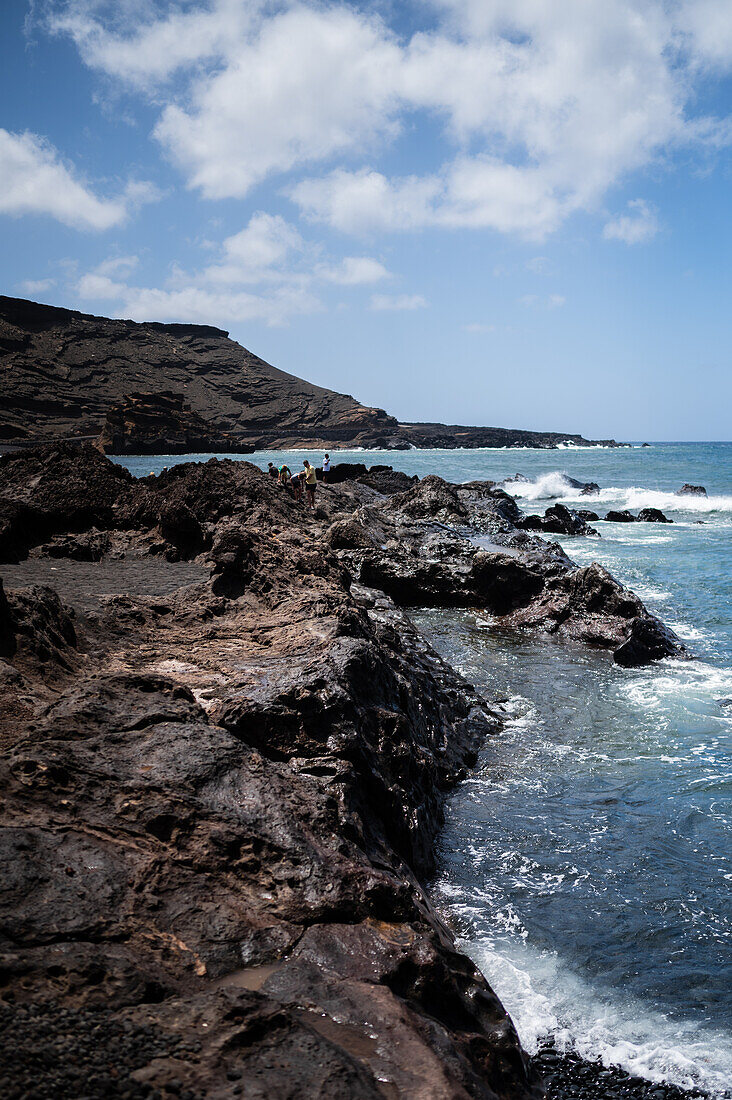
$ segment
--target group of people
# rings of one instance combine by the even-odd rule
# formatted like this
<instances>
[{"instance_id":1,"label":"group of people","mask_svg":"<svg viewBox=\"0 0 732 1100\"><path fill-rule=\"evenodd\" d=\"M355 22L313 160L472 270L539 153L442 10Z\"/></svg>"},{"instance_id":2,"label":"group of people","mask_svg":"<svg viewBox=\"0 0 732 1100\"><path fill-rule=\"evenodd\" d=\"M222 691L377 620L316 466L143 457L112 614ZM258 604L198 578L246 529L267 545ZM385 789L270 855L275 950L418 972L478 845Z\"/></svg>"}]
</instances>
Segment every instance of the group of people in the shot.
<instances>
[{"instance_id":1,"label":"group of people","mask_svg":"<svg viewBox=\"0 0 732 1100\"><path fill-rule=\"evenodd\" d=\"M293 492L296 501L302 501L304 490L306 494L309 506L314 509L317 484L316 468L307 459L303 459L303 465L304 469L293 474L286 462L277 467L270 461L268 465L268 472L271 477L276 478L279 484ZM329 454L325 452L322 470L322 480L327 482L330 472L330 461Z\"/></svg>"}]
</instances>

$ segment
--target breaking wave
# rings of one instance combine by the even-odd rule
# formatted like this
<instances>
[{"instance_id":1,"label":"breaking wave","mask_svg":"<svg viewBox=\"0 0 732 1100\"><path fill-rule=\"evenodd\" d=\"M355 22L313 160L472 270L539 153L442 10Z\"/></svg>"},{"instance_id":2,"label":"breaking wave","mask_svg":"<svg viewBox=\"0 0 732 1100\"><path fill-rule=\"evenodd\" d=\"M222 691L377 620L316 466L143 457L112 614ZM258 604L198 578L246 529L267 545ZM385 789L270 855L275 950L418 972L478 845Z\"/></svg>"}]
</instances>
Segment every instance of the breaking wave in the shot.
<instances>
[{"instance_id":1,"label":"breaking wave","mask_svg":"<svg viewBox=\"0 0 732 1100\"><path fill-rule=\"evenodd\" d=\"M520 937L513 937L510 949L506 941L498 943L461 941L460 946L475 960L511 1014L525 1048L535 1054L543 1039L551 1036L559 1049L574 1050L589 1060L599 1058L606 1065L619 1067L652 1082L674 1084L683 1088L702 1088L719 1099L732 1097L729 1086L732 1075L732 1051L728 1032L689 1021L675 1020L632 997L601 992L576 974L555 952L535 950Z\"/></svg>"},{"instance_id":2,"label":"breaking wave","mask_svg":"<svg viewBox=\"0 0 732 1100\"><path fill-rule=\"evenodd\" d=\"M732 512L732 495L695 496L691 495L680 496L673 492L636 486L626 487L611 486L585 496L564 471L553 471L526 482L506 481L503 485L512 496L529 501L557 500L567 503L599 503L627 509L656 508L666 512L673 511L691 513L719 513Z\"/></svg>"}]
</instances>

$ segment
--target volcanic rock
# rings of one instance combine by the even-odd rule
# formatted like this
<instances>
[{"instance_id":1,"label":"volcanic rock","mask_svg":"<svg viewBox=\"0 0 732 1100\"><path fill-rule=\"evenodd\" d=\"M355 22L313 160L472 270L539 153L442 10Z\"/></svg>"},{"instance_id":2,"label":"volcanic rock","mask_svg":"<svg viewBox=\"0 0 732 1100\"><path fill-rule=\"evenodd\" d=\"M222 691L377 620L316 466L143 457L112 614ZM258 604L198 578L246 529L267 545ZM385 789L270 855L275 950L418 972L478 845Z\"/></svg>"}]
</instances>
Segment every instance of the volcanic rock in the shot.
<instances>
[{"instance_id":1,"label":"volcanic rock","mask_svg":"<svg viewBox=\"0 0 732 1100\"><path fill-rule=\"evenodd\" d=\"M56 568L37 546L91 533L86 522L145 567L195 550L212 575L161 596L110 596L93 610L71 610L46 586L0 592L0 711L6 754L1 761L0 1024L13 1048L13 1077L45 1096L215 1095L373 1097L539 1100L539 1087L504 1009L473 963L459 953L420 884L434 871L433 842L442 823L444 793L465 776L501 720L484 699L435 653L394 602L489 608L508 626L535 627L614 651L621 664L683 653L676 637L648 614L641 601L597 565L578 570L559 547L515 529L508 516L517 504L487 482L457 487L432 476L389 498L356 481L329 487L315 515L248 462L188 463L136 481L91 447L63 445L0 461L0 494L27 517L17 536L34 557L13 570ZM37 1037L45 1029L49 1057L39 1059ZM481 547L474 537L477 522L487 534Z\"/></svg>"},{"instance_id":2,"label":"volcanic rock","mask_svg":"<svg viewBox=\"0 0 732 1100\"><path fill-rule=\"evenodd\" d=\"M686 483L676 492L676 495L685 495L702 496L706 497L708 495L705 487L703 486Z\"/></svg>"},{"instance_id":3,"label":"volcanic rock","mask_svg":"<svg viewBox=\"0 0 732 1100\"><path fill-rule=\"evenodd\" d=\"M218 430L193 411L182 393L158 391L154 393L135 393L125 396L107 410L106 421L99 438L99 447L105 453L118 455L127 454L184 454L208 452L233 453L251 453L255 446L242 443L229 433Z\"/></svg>"},{"instance_id":4,"label":"volcanic rock","mask_svg":"<svg viewBox=\"0 0 732 1100\"><path fill-rule=\"evenodd\" d=\"M636 517L628 510L617 511L615 510L609 510L604 519L609 522L636 522Z\"/></svg>"},{"instance_id":5,"label":"volcanic rock","mask_svg":"<svg viewBox=\"0 0 732 1100\"><path fill-rule=\"evenodd\" d=\"M516 524L520 529L575 536L597 535L598 533L588 525L582 514L559 503L558 503L546 509L544 517L536 515L531 515L519 520Z\"/></svg>"},{"instance_id":6,"label":"volcanic rock","mask_svg":"<svg viewBox=\"0 0 732 1100\"><path fill-rule=\"evenodd\" d=\"M165 393L184 396L193 416L203 418L207 432L234 433L240 447L262 441L287 443L301 439L335 440L354 445L396 432L398 422L382 410L363 406L351 397L319 387L279 370L228 338L227 332L208 326L114 320L0 296L0 348L2 359L3 408L0 412L0 437L98 436L104 428L110 406L115 406L107 445L128 446L124 417L132 415L134 439L154 438L156 429L167 432L166 415L173 416L183 434L199 423L173 407L165 416L163 407L132 408L136 402L128 395Z\"/></svg>"},{"instance_id":7,"label":"volcanic rock","mask_svg":"<svg viewBox=\"0 0 732 1100\"><path fill-rule=\"evenodd\" d=\"M104 435L104 448L116 453L149 453L159 447L159 453L181 453L187 450L233 451L228 432L236 439L236 449L353 446L377 448L519 446L551 448L567 440L581 447L595 443L577 435L435 424L400 424L382 409L363 406L355 398L320 387L275 368L229 338L226 332L210 326L114 320L0 295L0 373L4 401L0 413L0 440L17 441ZM154 398L163 391L168 397L160 401Z\"/></svg>"},{"instance_id":8,"label":"volcanic rock","mask_svg":"<svg viewBox=\"0 0 732 1100\"><path fill-rule=\"evenodd\" d=\"M654 508L644 508L639 511L637 520L643 522L673 523L673 520L668 518L661 510Z\"/></svg>"}]
</instances>

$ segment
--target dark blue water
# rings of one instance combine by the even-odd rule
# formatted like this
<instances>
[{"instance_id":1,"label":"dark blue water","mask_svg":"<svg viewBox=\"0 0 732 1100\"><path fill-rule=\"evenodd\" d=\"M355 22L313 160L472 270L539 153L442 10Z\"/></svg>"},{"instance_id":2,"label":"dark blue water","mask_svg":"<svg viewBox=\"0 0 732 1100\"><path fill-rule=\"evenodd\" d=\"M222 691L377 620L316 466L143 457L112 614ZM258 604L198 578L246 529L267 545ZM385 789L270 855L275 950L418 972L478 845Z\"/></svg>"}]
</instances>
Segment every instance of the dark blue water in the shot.
<instances>
[{"instance_id":1,"label":"dark blue water","mask_svg":"<svg viewBox=\"0 0 732 1100\"><path fill-rule=\"evenodd\" d=\"M600 483L601 493L580 503L603 514L607 508L660 507L675 521L673 525L599 524L601 540L562 539L565 549L580 565L600 560L682 636L695 654L691 662L667 661L642 670L620 670L606 656L534 636L511 636L486 615L425 611L416 617L435 645L481 689L508 699L506 730L485 747L478 768L450 800L434 893L447 918L458 928L463 948L476 960L506 1003L529 1050L545 1036L656 1080L702 1085L721 1096L732 1096L732 514L732 444L660 444L627 450L377 452L339 453L338 458L391 464L412 474L434 472L455 481L525 473L523 508L542 511L553 498L577 504L562 474ZM134 473L147 473L177 459L125 459ZM706 485L708 498L678 498L673 492L684 482ZM312 457L312 452L251 455L258 464Z\"/></svg>"}]
</instances>

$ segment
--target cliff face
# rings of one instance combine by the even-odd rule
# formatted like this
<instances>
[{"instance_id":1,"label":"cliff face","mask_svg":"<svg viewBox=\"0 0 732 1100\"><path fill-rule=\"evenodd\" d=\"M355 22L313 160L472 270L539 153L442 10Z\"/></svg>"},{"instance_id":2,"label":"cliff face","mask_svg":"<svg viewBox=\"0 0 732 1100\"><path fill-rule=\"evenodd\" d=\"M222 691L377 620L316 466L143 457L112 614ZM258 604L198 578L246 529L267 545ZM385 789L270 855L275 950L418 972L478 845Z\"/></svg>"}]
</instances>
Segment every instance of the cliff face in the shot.
<instances>
[{"instance_id":1,"label":"cliff face","mask_svg":"<svg viewBox=\"0 0 732 1100\"><path fill-rule=\"evenodd\" d=\"M191 410L181 394L162 392L150 394L131 394L109 408L105 424L98 442L99 448L107 454L188 454L212 452L221 453L248 453L254 450L253 446L244 444L232 434L219 431Z\"/></svg>"},{"instance_id":2,"label":"cliff face","mask_svg":"<svg viewBox=\"0 0 732 1100\"><path fill-rule=\"evenodd\" d=\"M567 440L581 446L593 444L579 435L437 424L401 424L383 410L362 405L352 397L310 383L274 367L230 339L225 331L209 326L114 320L0 295L0 441L42 441L72 437L97 437L103 431L111 407L113 421L123 409L128 427L116 434L121 450L109 441L116 433L109 427L100 444L110 453L151 453L149 416L130 400L135 395L167 392L204 422L205 430L190 451L238 451L258 448L323 447L421 448L464 447L524 447L553 448ZM158 453L188 453L185 426L168 426L169 446L162 446ZM224 446L226 432L233 436L238 446Z\"/></svg>"},{"instance_id":3,"label":"cliff face","mask_svg":"<svg viewBox=\"0 0 732 1100\"><path fill-rule=\"evenodd\" d=\"M0 382L4 399L0 415L0 438L11 439L98 435L103 428L109 407L134 393L167 390L183 395L190 408L219 431L228 431L249 442L291 435L360 444L360 436L372 438L395 433L399 425L381 409L367 408L349 396L319 387L275 368L229 338L227 332L208 326L148 323L109 319L0 296Z\"/></svg>"}]
</instances>

